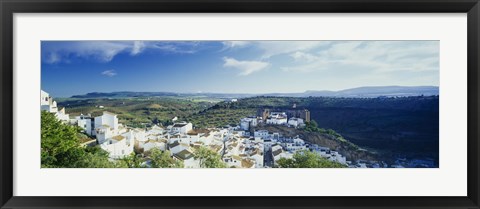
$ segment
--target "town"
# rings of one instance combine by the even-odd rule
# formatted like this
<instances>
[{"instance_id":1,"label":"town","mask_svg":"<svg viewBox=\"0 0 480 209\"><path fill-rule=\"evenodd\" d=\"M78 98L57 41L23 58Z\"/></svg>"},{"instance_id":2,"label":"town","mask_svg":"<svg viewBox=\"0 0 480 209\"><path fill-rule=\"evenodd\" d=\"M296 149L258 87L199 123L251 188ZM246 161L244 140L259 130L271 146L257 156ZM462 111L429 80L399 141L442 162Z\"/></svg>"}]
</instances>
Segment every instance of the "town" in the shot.
<instances>
[{"instance_id":1,"label":"town","mask_svg":"<svg viewBox=\"0 0 480 209\"><path fill-rule=\"evenodd\" d=\"M351 168L378 168L389 167L385 162L358 160L353 162L337 151L312 143L297 136L293 137L286 137L281 134L261 129L262 125L279 126L287 126L291 128L303 128L310 119L310 112L305 109L289 109L279 110L259 109L257 115L243 118L239 122L237 126L230 126L211 128L194 128L194 123L179 121L177 117L171 119L172 125L161 127L155 124L148 128L136 128L128 127L120 123L116 114L106 111L100 116L94 117L88 114L71 117L65 112L65 108L59 109L56 102L45 92L41 90L41 110L54 114L57 119L71 125L80 127L86 135L90 136L92 140L84 143L85 146L98 146L107 152L112 161L124 158L134 153L145 157L144 167L149 167L148 157L152 149L157 149L161 151L169 151L171 158L182 162L183 168L201 168L201 163L195 157L195 150L201 147L206 148L218 154L228 168L268 168L277 167L280 159L291 159L296 152L307 150L313 152L330 161L338 163ZM400 168L410 162L400 160L390 167ZM416 164L430 164L426 161L420 161ZM229 102L237 102L235 99Z\"/></svg>"}]
</instances>

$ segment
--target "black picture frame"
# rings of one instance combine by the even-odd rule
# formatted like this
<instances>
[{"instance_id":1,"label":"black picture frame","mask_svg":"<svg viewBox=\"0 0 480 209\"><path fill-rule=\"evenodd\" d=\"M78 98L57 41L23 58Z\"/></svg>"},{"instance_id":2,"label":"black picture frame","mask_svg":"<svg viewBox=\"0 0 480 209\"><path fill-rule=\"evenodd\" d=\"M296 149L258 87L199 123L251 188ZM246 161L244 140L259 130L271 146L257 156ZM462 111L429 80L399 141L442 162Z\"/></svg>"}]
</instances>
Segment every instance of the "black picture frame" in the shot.
<instances>
[{"instance_id":1,"label":"black picture frame","mask_svg":"<svg viewBox=\"0 0 480 209\"><path fill-rule=\"evenodd\" d=\"M0 202L1 208L466 208L479 208L479 130L479 76L480 44L479 40L480 30L479 24L480 5L478 0L319 0L185 0L70 0L0 0L1 16L1 51L0 61L2 69L1 74L0 116L1 120L0 157ZM464 197L338 197L183 197L27 197L13 196L13 120L13 110L15 106L13 102L13 13L125 13L201 13L205 12L214 13L256 13L260 12L271 13L289 12L296 13L439 13L468 13L468 24L468 161L468 195Z\"/></svg>"}]
</instances>

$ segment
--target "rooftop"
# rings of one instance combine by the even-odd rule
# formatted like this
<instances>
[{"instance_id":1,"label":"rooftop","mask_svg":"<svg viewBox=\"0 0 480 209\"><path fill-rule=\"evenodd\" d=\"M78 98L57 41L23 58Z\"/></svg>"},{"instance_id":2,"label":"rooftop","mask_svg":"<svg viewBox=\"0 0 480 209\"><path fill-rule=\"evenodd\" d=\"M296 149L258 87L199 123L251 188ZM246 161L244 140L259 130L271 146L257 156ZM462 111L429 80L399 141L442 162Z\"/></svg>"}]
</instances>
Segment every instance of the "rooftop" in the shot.
<instances>
[{"instance_id":1,"label":"rooftop","mask_svg":"<svg viewBox=\"0 0 480 209\"><path fill-rule=\"evenodd\" d=\"M175 141L167 146L170 148L172 148L180 145L181 144L177 141Z\"/></svg>"},{"instance_id":2,"label":"rooftop","mask_svg":"<svg viewBox=\"0 0 480 209\"><path fill-rule=\"evenodd\" d=\"M242 159L240 156L236 155L232 155L232 158L236 160L241 161Z\"/></svg>"},{"instance_id":3,"label":"rooftop","mask_svg":"<svg viewBox=\"0 0 480 209\"><path fill-rule=\"evenodd\" d=\"M254 162L252 160L248 159L243 159L241 162L241 166L244 168L251 168L254 164Z\"/></svg>"},{"instance_id":4,"label":"rooftop","mask_svg":"<svg viewBox=\"0 0 480 209\"><path fill-rule=\"evenodd\" d=\"M278 149L272 152L273 156L277 156L282 153L282 149Z\"/></svg>"},{"instance_id":5,"label":"rooftop","mask_svg":"<svg viewBox=\"0 0 480 209\"><path fill-rule=\"evenodd\" d=\"M186 160L191 158L194 157L194 154L187 150L183 150L175 154L175 157L180 158L178 159Z\"/></svg>"},{"instance_id":6,"label":"rooftop","mask_svg":"<svg viewBox=\"0 0 480 209\"><path fill-rule=\"evenodd\" d=\"M176 123L172 126L175 127L183 127L187 125L187 123Z\"/></svg>"},{"instance_id":7,"label":"rooftop","mask_svg":"<svg viewBox=\"0 0 480 209\"><path fill-rule=\"evenodd\" d=\"M201 133L205 134L209 134L210 132L209 130L205 129L193 129L191 130L186 134L191 135L192 135L203 134Z\"/></svg>"},{"instance_id":8,"label":"rooftop","mask_svg":"<svg viewBox=\"0 0 480 209\"><path fill-rule=\"evenodd\" d=\"M121 135L118 135L111 138L114 139L118 141L125 139L125 137Z\"/></svg>"}]
</instances>

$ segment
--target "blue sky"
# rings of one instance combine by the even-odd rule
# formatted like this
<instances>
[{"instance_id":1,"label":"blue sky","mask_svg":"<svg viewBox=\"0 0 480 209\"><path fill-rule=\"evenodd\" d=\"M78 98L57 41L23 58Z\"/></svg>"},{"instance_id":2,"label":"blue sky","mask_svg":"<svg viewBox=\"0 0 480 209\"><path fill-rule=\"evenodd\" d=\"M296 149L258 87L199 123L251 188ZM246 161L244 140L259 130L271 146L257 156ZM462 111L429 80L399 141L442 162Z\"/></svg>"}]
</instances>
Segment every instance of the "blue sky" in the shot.
<instances>
[{"instance_id":1,"label":"blue sky","mask_svg":"<svg viewBox=\"0 0 480 209\"><path fill-rule=\"evenodd\" d=\"M439 86L439 41L182 41L42 41L41 53L42 59L41 67L42 89L48 92L55 97L66 97L93 92L134 91L171 92L266 93L280 93L303 92L309 90L339 90L363 86L379 86L394 85L413 86L428 85Z\"/></svg>"}]
</instances>

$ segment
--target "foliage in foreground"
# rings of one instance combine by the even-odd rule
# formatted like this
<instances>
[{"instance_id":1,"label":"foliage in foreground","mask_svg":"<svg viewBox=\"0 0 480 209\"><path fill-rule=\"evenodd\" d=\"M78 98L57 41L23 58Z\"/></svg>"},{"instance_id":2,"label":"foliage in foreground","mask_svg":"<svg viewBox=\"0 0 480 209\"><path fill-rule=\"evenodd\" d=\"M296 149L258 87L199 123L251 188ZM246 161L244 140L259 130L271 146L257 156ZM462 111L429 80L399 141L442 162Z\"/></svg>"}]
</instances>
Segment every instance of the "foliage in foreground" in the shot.
<instances>
[{"instance_id":1,"label":"foliage in foreground","mask_svg":"<svg viewBox=\"0 0 480 209\"><path fill-rule=\"evenodd\" d=\"M78 137L80 131L77 127L62 123L51 113L42 110L41 115L41 168L105 168L122 167L120 164L110 161L108 157L108 153L98 147L81 147L81 141Z\"/></svg>"},{"instance_id":2,"label":"foliage in foreground","mask_svg":"<svg viewBox=\"0 0 480 209\"><path fill-rule=\"evenodd\" d=\"M346 167L345 165L335 162L330 161L327 159L322 157L318 154L313 152L304 150L305 151L299 151L295 153L291 159L283 158L279 159L277 162L277 166L281 168L342 168Z\"/></svg>"},{"instance_id":3,"label":"foliage in foreground","mask_svg":"<svg viewBox=\"0 0 480 209\"><path fill-rule=\"evenodd\" d=\"M179 161L176 160L172 158L169 151L162 151L156 148L154 148L150 150L150 154L149 158L151 159L151 167L154 168L182 168L184 167L183 162Z\"/></svg>"},{"instance_id":4,"label":"foliage in foreground","mask_svg":"<svg viewBox=\"0 0 480 209\"><path fill-rule=\"evenodd\" d=\"M199 147L195 152L195 159L199 159L200 167L203 168L224 168L227 166L226 165L222 160L221 156L217 153L210 149L203 147Z\"/></svg>"},{"instance_id":5,"label":"foliage in foreground","mask_svg":"<svg viewBox=\"0 0 480 209\"><path fill-rule=\"evenodd\" d=\"M80 146L80 142L77 137L77 130L72 126L61 123L53 114L43 111L41 113L41 163L42 167L75 167L85 153Z\"/></svg>"}]
</instances>

